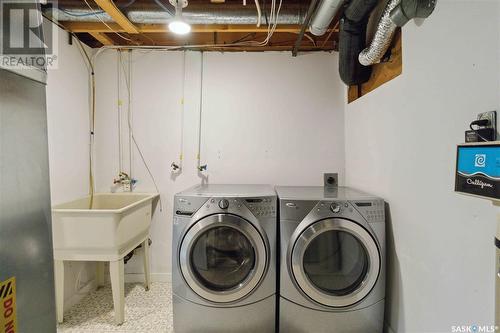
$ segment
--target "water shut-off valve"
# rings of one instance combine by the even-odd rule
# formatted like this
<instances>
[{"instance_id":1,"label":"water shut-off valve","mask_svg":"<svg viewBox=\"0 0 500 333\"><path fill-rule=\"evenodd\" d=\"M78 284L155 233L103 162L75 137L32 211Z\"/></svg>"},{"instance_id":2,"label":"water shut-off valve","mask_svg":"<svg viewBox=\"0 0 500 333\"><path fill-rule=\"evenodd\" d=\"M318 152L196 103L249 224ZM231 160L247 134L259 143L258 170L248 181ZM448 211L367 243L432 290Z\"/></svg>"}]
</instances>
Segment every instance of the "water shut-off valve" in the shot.
<instances>
[{"instance_id":1,"label":"water shut-off valve","mask_svg":"<svg viewBox=\"0 0 500 333\"><path fill-rule=\"evenodd\" d=\"M171 167L173 171L176 171L181 169L181 167L177 164L174 162L172 162Z\"/></svg>"}]
</instances>

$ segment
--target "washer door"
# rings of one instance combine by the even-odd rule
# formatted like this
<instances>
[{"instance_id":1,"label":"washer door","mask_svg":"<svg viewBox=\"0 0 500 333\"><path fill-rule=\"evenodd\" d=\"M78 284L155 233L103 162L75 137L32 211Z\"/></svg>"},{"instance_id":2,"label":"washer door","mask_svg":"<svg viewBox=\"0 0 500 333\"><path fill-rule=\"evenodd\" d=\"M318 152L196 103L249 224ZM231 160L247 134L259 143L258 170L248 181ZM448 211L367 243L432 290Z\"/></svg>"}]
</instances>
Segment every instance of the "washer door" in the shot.
<instances>
[{"instance_id":1,"label":"washer door","mask_svg":"<svg viewBox=\"0 0 500 333\"><path fill-rule=\"evenodd\" d=\"M350 306L360 301L369 294L377 281L380 269L380 258L377 244L371 235L362 227L356 223L349 220L335 218L322 220L313 223L301 232L294 243L290 256L291 270L297 284L308 297L323 305L331 307L345 307Z\"/></svg>"},{"instance_id":2,"label":"washer door","mask_svg":"<svg viewBox=\"0 0 500 333\"><path fill-rule=\"evenodd\" d=\"M219 303L232 302L247 296L258 284L264 275L267 264L267 255L266 246L263 238L256 228L248 221L236 215L224 214L216 214L201 219L192 226L186 234L182 242L179 255L181 271L185 280L192 290L200 296L210 301Z\"/></svg>"}]
</instances>

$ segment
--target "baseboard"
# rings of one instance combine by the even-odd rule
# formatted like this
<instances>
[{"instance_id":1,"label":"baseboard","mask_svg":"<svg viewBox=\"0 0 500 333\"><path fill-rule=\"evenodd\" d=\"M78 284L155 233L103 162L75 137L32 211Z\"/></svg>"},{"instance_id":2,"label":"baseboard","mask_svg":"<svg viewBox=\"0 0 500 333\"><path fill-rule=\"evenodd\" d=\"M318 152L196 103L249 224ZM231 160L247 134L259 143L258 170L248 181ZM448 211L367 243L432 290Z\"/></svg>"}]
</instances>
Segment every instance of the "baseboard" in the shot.
<instances>
[{"instance_id":1,"label":"baseboard","mask_svg":"<svg viewBox=\"0 0 500 333\"><path fill-rule=\"evenodd\" d=\"M91 292L97 289L97 282L94 278L87 283L87 284L82 287L76 292L71 295L71 296L64 300L64 311L79 303L81 300Z\"/></svg>"},{"instance_id":2,"label":"baseboard","mask_svg":"<svg viewBox=\"0 0 500 333\"><path fill-rule=\"evenodd\" d=\"M144 273L126 273L124 277L125 281L125 283L131 283L144 282ZM171 282L172 278L172 277L171 273L151 273L151 282Z\"/></svg>"}]
</instances>

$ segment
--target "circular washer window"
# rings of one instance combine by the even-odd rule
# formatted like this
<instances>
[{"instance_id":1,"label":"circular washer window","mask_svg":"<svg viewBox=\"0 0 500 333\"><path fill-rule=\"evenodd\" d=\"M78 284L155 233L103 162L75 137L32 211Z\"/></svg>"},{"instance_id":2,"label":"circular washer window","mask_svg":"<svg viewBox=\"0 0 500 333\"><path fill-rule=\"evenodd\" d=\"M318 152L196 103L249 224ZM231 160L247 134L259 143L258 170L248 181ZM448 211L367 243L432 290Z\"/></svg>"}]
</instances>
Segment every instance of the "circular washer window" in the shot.
<instances>
[{"instance_id":1,"label":"circular washer window","mask_svg":"<svg viewBox=\"0 0 500 333\"><path fill-rule=\"evenodd\" d=\"M336 218L321 220L313 223L303 230L292 243L293 247L288 260L293 277L303 293L316 302L329 307L345 307L350 306L360 301L368 295L378 280L380 269L380 257L377 244L368 231L358 224L349 220Z\"/></svg>"},{"instance_id":2,"label":"circular washer window","mask_svg":"<svg viewBox=\"0 0 500 333\"><path fill-rule=\"evenodd\" d=\"M242 217L230 214L215 214L203 218L196 222L188 231L184 237L179 252L179 262L182 274L186 282L193 291L204 299L217 303L233 302L247 296L259 284L265 273L268 262L268 247L264 237L251 223Z\"/></svg>"},{"instance_id":3,"label":"circular washer window","mask_svg":"<svg viewBox=\"0 0 500 333\"><path fill-rule=\"evenodd\" d=\"M360 241L350 233L336 230L323 232L313 239L305 251L303 261L304 271L311 283L324 292L336 296L344 296L349 294L358 289L365 278L369 267L369 261L367 251Z\"/></svg>"},{"instance_id":4,"label":"circular washer window","mask_svg":"<svg viewBox=\"0 0 500 333\"><path fill-rule=\"evenodd\" d=\"M191 254L191 268L197 278L206 288L217 291L226 291L237 287L247 279L255 266L256 258L255 252L252 244L244 234L236 229L224 226L225 227L217 227L207 230L196 239Z\"/></svg>"}]
</instances>

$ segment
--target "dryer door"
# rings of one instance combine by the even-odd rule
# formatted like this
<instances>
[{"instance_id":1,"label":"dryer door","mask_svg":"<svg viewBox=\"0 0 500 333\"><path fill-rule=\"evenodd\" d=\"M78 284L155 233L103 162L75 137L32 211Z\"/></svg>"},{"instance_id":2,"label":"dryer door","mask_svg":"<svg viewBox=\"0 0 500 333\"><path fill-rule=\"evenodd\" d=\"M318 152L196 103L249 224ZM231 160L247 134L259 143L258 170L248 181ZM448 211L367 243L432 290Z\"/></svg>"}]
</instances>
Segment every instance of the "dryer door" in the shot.
<instances>
[{"instance_id":1,"label":"dryer door","mask_svg":"<svg viewBox=\"0 0 500 333\"><path fill-rule=\"evenodd\" d=\"M201 219L192 226L186 234L181 244L179 256L181 271L184 278L192 290L200 296L209 301L219 303L233 302L247 296L258 285L265 273L267 266L267 251L263 237L255 227L248 221L239 216L228 214L214 214Z\"/></svg>"},{"instance_id":2,"label":"dryer door","mask_svg":"<svg viewBox=\"0 0 500 333\"><path fill-rule=\"evenodd\" d=\"M368 295L377 281L380 269L380 257L377 243L365 228L354 222L346 219L333 218L318 221L305 228L297 237L289 256L290 269L297 284L308 297L320 304L331 307L346 307L355 304Z\"/></svg>"}]
</instances>

